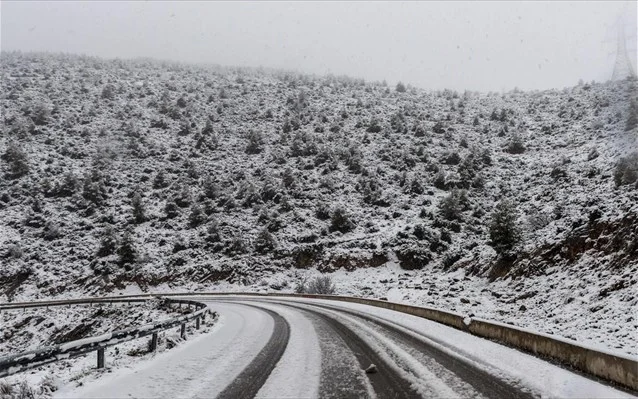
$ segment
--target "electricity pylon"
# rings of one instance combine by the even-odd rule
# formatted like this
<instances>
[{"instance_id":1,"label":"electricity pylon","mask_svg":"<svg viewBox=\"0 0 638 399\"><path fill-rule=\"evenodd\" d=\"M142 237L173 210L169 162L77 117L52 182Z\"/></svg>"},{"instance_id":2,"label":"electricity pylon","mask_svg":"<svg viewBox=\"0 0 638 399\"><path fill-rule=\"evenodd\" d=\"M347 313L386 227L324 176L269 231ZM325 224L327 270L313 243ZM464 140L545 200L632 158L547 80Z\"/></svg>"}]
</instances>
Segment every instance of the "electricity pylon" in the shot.
<instances>
[{"instance_id":1,"label":"electricity pylon","mask_svg":"<svg viewBox=\"0 0 638 399\"><path fill-rule=\"evenodd\" d=\"M615 62L611 80L613 81L622 80L629 77L636 78L636 72L630 59L627 47L627 38L625 30L625 24L621 15L618 19L615 25L617 30L617 34L615 58ZM630 39L636 40L635 33Z\"/></svg>"},{"instance_id":2,"label":"electricity pylon","mask_svg":"<svg viewBox=\"0 0 638 399\"><path fill-rule=\"evenodd\" d=\"M612 75L612 81L622 80L628 77L636 78L636 75L633 66L628 55L626 43L626 38L623 30L621 26L618 33L617 45L616 58Z\"/></svg>"}]
</instances>

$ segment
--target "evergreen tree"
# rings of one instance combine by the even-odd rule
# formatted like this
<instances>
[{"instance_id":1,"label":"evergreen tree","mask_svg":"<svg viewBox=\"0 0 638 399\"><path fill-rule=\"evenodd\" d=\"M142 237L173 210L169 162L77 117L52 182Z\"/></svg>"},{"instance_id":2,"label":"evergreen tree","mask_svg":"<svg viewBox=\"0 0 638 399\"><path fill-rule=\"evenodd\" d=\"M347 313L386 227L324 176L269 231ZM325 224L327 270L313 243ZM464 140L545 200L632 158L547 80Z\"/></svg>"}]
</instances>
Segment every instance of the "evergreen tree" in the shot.
<instances>
[{"instance_id":1,"label":"evergreen tree","mask_svg":"<svg viewBox=\"0 0 638 399\"><path fill-rule=\"evenodd\" d=\"M454 189L447 197L443 198L439 204L439 212L445 219L450 220L461 220L461 207L460 200L458 192Z\"/></svg>"},{"instance_id":2,"label":"evergreen tree","mask_svg":"<svg viewBox=\"0 0 638 399\"><path fill-rule=\"evenodd\" d=\"M111 255L115 253L117 249L117 239L115 235L115 232L112 226L107 226L102 233L102 237L100 241L100 245L97 252L97 257L103 257Z\"/></svg>"},{"instance_id":3,"label":"evergreen tree","mask_svg":"<svg viewBox=\"0 0 638 399\"><path fill-rule=\"evenodd\" d=\"M517 213L513 204L506 200L502 200L496 207L493 213L489 227L490 245L495 249L497 253L502 254L509 252L521 241L521 234L517 224Z\"/></svg>"},{"instance_id":4,"label":"evergreen tree","mask_svg":"<svg viewBox=\"0 0 638 399\"><path fill-rule=\"evenodd\" d=\"M133 220L135 224L140 224L146 221L145 207L144 207L141 194L139 192L135 192L132 198L133 216Z\"/></svg>"},{"instance_id":5,"label":"evergreen tree","mask_svg":"<svg viewBox=\"0 0 638 399\"><path fill-rule=\"evenodd\" d=\"M251 130L248 135L248 143L245 152L248 154L257 154L262 152L264 143L264 138L261 133L257 131Z\"/></svg>"},{"instance_id":6,"label":"evergreen tree","mask_svg":"<svg viewBox=\"0 0 638 399\"><path fill-rule=\"evenodd\" d=\"M274 236L266 229L265 229L260 232L255 241L255 248L259 253L264 254L272 251L276 246L276 241Z\"/></svg>"},{"instance_id":7,"label":"evergreen tree","mask_svg":"<svg viewBox=\"0 0 638 399\"><path fill-rule=\"evenodd\" d=\"M171 219L177 217L179 214L179 208L174 198L171 197L166 200L166 203L164 209L166 216L166 218Z\"/></svg>"},{"instance_id":8,"label":"evergreen tree","mask_svg":"<svg viewBox=\"0 0 638 399\"><path fill-rule=\"evenodd\" d=\"M168 183L166 179L165 172L162 170L160 170L155 177L153 183L153 188L156 189L160 189L168 187Z\"/></svg>"},{"instance_id":9,"label":"evergreen tree","mask_svg":"<svg viewBox=\"0 0 638 399\"><path fill-rule=\"evenodd\" d=\"M196 203L194 203L191 208L191 212L189 216L189 222L191 227L196 227L203 223L206 219L206 215L200 205Z\"/></svg>"},{"instance_id":10,"label":"evergreen tree","mask_svg":"<svg viewBox=\"0 0 638 399\"><path fill-rule=\"evenodd\" d=\"M135 243L132 236L132 232L130 230L126 230L122 238L120 246L118 250L119 261L120 265L129 265L136 262L138 255L137 250L135 247Z\"/></svg>"},{"instance_id":11,"label":"evergreen tree","mask_svg":"<svg viewBox=\"0 0 638 399\"><path fill-rule=\"evenodd\" d=\"M638 125L638 104L635 99L632 99L630 103L629 110L629 114L627 119L626 124L625 130L628 131L633 129L637 127Z\"/></svg>"}]
</instances>

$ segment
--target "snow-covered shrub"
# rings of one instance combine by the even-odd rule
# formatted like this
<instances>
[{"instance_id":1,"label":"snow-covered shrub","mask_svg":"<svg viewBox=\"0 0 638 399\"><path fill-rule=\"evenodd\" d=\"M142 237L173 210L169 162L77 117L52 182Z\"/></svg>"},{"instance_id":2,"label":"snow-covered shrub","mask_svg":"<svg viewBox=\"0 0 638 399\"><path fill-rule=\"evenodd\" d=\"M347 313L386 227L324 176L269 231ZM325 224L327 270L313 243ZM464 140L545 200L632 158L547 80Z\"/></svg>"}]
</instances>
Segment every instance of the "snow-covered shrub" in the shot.
<instances>
[{"instance_id":1,"label":"snow-covered shrub","mask_svg":"<svg viewBox=\"0 0 638 399\"><path fill-rule=\"evenodd\" d=\"M248 243L240 236L235 236L231 241L229 246L227 247L226 251L228 255L237 255L246 253L250 250Z\"/></svg>"},{"instance_id":2,"label":"snow-covered shrub","mask_svg":"<svg viewBox=\"0 0 638 399\"><path fill-rule=\"evenodd\" d=\"M262 152L264 145L265 141L263 135L260 131L254 130L249 130L247 137L247 145L245 151L248 154L257 154Z\"/></svg>"},{"instance_id":3,"label":"snow-covered shrub","mask_svg":"<svg viewBox=\"0 0 638 399\"><path fill-rule=\"evenodd\" d=\"M5 258L14 259L18 259L22 258L24 254L23 250L19 244L14 244L10 245L6 253Z\"/></svg>"},{"instance_id":4,"label":"snow-covered shrub","mask_svg":"<svg viewBox=\"0 0 638 399\"><path fill-rule=\"evenodd\" d=\"M17 142L9 142L5 151L1 157L7 163L9 168L9 173L6 175L10 178L19 178L28 174L29 170L29 165L28 158L26 154L21 147Z\"/></svg>"},{"instance_id":5,"label":"snow-covered shrub","mask_svg":"<svg viewBox=\"0 0 638 399\"><path fill-rule=\"evenodd\" d=\"M8 124L12 125L9 131L9 136L19 140L28 139L29 135L37 133L36 127L32 120L27 118L21 118L17 119L11 119L7 120Z\"/></svg>"},{"instance_id":6,"label":"snow-covered shrub","mask_svg":"<svg viewBox=\"0 0 638 399\"><path fill-rule=\"evenodd\" d=\"M438 239L435 232L424 224L418 224L414 226L413 231L413 235L419 240L424 240L431 241L435 239Z\"/></svg>"},{"instance_id":7,"label":"snow-covered shrub","mask_svg":"<svg viewBox=\"0 0 638 399\"><path fill-rule=\"evenodd\" d=\"M337 206L333 211L331 217L330 231L338 231L342 233L346 233L354 229L355 225L350 216L343 207Z\"/></svg>"},{"instance_id":8,"label":"snow-covered shrub","mask_svg":"<svg viewBox=\"0 0 638 399\"><path fill-rule=\"evenodd\" d=\"M527 215L527 221L531 229L535 231L542 229L548 225L551 221L551 215L543 211L534 210Z\"/></svg>"},{"instance_id":9,"label":"snow-covered shrub","mask_svg":"<svg viewBox=\"0 0 638 399\"><path fill-rule=\"evenodd\" d=\"M296 157L308 156L312 155L317 154L318 150L316 142L313 136L305 132L297 132L291 143L290 148L290 152L291 156Z\"/></svg>"},{"instance_id":10,"label":"snow-covered shrub","mask_svg":"<svg viewBox=\"0 0 638 399\"><path fill-rule=\"evenodd\" d=\"M400 267L406 270L414 270L421 269L425 266L432 260L432 256L428 249L416 241L406 240L400 240L398 245L395 245L393 249L398 258Z\"/></svg>"},{"instance_id":11,"label":"snow-covered shrub","mask_svg":"<svg viewBox=\"0 0 638 399\"><path fill-rule=\"evenodd\" d=\"M116 93L114 85L109 83L103 87L101 94L101 98L110 100L114 99Z\"/></svg>"},{"instance_id":12,"label":"snow-covered shrub","mask_svg":"<svg viewBox=\"0 0 638 399\"><path fill-rule=\"evenodd\" d=\"M350 147L348 151L348 155L345 162L348 167L349 171L355 174L361 173L363 166L363 156L360 150L359 150L354 147Z\"/></svg>"},{"instance_id":13,"label":"snow-covered shrub","mask_svg":"<svg viewBox=\"0 0 638 399\"><path fill-rule=\"evenodd\" d=\"M441 121L437 121L433 127L433 132L438 134L442 134L446 132L446 128L445 127Z\"/></svg>"},{"instance_id":14,"label":"snow-covered shrub","mask_svg":"<svg viewBox=\"0 0 638 399\"><path fill-rule=\"evenodd\" d=\"M284 187L288 189L294 188L296 185L297 178L295 174L291 168L287 167L283 172L281 178L282 176L282 182Z\"/></svg>"},{"instance_id":15,"label":"snow-covered shrub","mask_svg":"<svg viewBox=\"0 0 638 399\"><path fill-rule=\"evenodd\" d=\"M180 235L175 240L173 244L173 247L172 251L174 254L181 251L188 249L189 245L187 241L184 237Z\"/></svg>"},{"instance_id":16,"label":"snow-covered shrub","mask_svg":"<svg viewBox=\"0 0 638 399\"><path fill-rule=\"evenodd\" d=\"M101 206L105 204L108 195L108 191L106 185L106 180L101 171L95 166L90 173L85 176L83 184L83 190L82 194L83 198L91 202L97 206Z\"/></svg>"},{"instance_id":17,"label":"snow-covered shrub","mask_svg":"<svg viewBox=\"0 0 638 399\"><path fill-rule=\"evenodd\" d=\"M453 190L449 195L442 199L439 205L439 212L445 219L450 220L457 220L461 219L462 207L460 200L460 196L458 190Z\"/></svg>"},{"instance_id":18,"label":"snow-covered shrub","mask_svg":"<svg viewBox=\"0 0 638 399\"><path fill-rule=\"evenodd\" d=\"M552 170L550 173L550 177L556 181L560 180L564 180L568 178L568 175L567 171L563 165L556 165Z\"/></svg>"},{"instance_id":19,"label":"snow-covered shrub","mask_svg":"<svg viewBox=\"0 0 638 399\"><path fill-rule=\"evenodd\" d=\"M58 385L55 378L51 374L47 374L40 383L39 388L39 393L44 397L53 395L51 394L58 390Z\"/></svg>"},{"instance_id":20,"label":"snow-covered shrub","mask_svg":"<svg viewBox=\"0 0 638 399\"><path fill-rule=\"evenodd\" d=\"M369 133L377 133L381 132L382 128L380 121L376 118L373 118L369 123L367 129L365 130Z\"/></svg>"},{"instance_id":21,"label":"snow-covered shrub","mask_svg":"<svg viewBox=\"0 0 638 399\"><path fill-rule=\"evenodd\" d=\"M174 202L181 208L185 208L191 205L192 201L191 191L188 182L183 180L174 184L172 189Z\"/></svg>"},{"instance_id":22,"label":"snow-covered shrub","mask_svg":"<svg viewBox=\"0 0 638 399\"><path fill-rule=\"evenodd\" d=\"M526 148L524 144L523 140L520 135L516 134L512 134L511 138L510 139L506 148L506 152L510 153L511 154L521 154L525 152Z\"/></svg>"},{"instance_id":23,"label":"snow-covered shrub","mask_svg":"<svg viewBox=\"0 0 638 399\"><path fill-rule=\"evenodd\" d=\"M64 175L62 181L58 184L56 188L52 194L58 197L66 197L74 195L80 187L81 183L75 174L71 171L67 171Z\"/></svg>"},{"instance_id":24,"label":"snow-covered shrub","mask_svg":"<svg viewBox=\"0 0 638 399\"><path fill-rule=\"evenodd\" d=\"M220 231L218 222L215 220L211 220L206 228L206 234L205 238L207 242L212 243L217 243L221 241L222 240L221 233Z\"/></svg>"},{"instance_id":25,"label":"snow-covered shrub","mask_svg":"<svg viewBox=\"0 0 638 399\"><path fill-rule=\"evenodd\" d=\"M330 208L328 204L324 202L321 202L317 204L315 211L315 216L320 220L326 220L330 218Z\"/></svg>"},{"instance_id":26,"label":"snow-covered shrub","mask_svg":"<svg viewBox=\"0 0 638 399\"><path fill-rule=\"evenodd\" d=\"M220 193L220 189L212 176L209 175L204 178L204 180L202 183L202 187L204 195L209 199L213 200L217 198Z\"/></svg>"},{"instance_id":27,"label":"snow-covered shrub","mask_svg":"<svg viewBox=\"0 0 638 399\"><path fill-rule=\"evenodd\" d=\"M59 224L53 221L49 221L45 224L42 236L43 239L49 241L57 239L61 237L62 236L62 232L60 227Z\"/></svg>"},{"instance_id":28,"label":"snow-covered shrub","mask_svg":"<svg viewBox=\"0 0 638 399\"><path fill-rule=\"evenodd\" d=\"M271 201L277 202L280 190L279 186L275 180L269 176L263 179L265 180L259 192L262 201L266 202Z\"/></svg>"},{"instance_id":29,"label":"snow-covered shrub","mask_svg":"<svg viewBox=\"0 0 638 399\"><path fill-rule=\"evenodd\" d=\"M166 200L166 202L164 208L165 218L170 219L174 218L178 216L180 212L180 209L175 200L172 196Z\"/></svg>"},{"instance_id":30,"label":"snow-covered shrub","mask_svg":"<svg viewBox=\"0 0 638 399\"><path fill-rule=\"evenodd\" d=\"M49 123L51 115L51 111L46 105L42 103L37 103L31 111L31 118L34 124L38 126L45 125Z\"/></svg>"},{"instance_id":31,"label":"snow-covered shrub","mask_svg":"<svg viewBox=\"0 0 638 399\"><path fill-rule=\"evenodd\" d=\"M427 131L424 125L422 124L418 124L413 128L415 137L420 137L418 138L425 137L426 135L426 133Z\"/></svg>"},{"instance_id":32,"label":"snow-covered shrub","mask_svg":"<svg viewBox=\"0 0 638 399\"><path fill-rule=\"evenodd\" d=\"M406 87L402 82L398 82L396 86L396 91L400 93L402 93L406 92Z\"/></svg>"},{"instance_id":33,"label":"snow-covered shrub","mask_svg":"<svg viewBox=\"0 0 638 399\"><path fill-rule=\"evenodd\" d=\"M242 206L247 208L252 206L255 204L261 204L262 202L261 196L254 184L247 180L241 184L236 196L237 200L242 200Z\"/></svg>"},{"instance_id":34,"label":"snow-covered shrub","mask_svg":"<svg viewBox=\"0 0 638 399\"><path fill-rule=\"evenodd\" d=\"M626 185L635 183L638 179L638 152L630 154L629 156L620 159L617 164L614 173L614 181L617 187L618 186Z\"/></svg>"},{"instance_id":35,"label":"snow-covered shrub","mask_svg":"<svg viewBox=\"0 0 638 399\"><path fill-rule=\"evenodd\" d=\"M442 162L447 165L457 165L461 162L461 158L458 152L454 151L444 156Z\"/></svg>"},{"instance_id":36,"label":"snow-covered shrub","mask_svg":"<svg viewBox=\"0 0 638 399\"><path fill-rule=\"evenodd\" d=\"M433 186L441 190L446 190L447 188L446 174L441 168L436 174L432 182Z\"/></svg>"},{"instance_id":37,"label":"snow-covered shrub","mask_svg":"<svg viewBox=\"0 0 638 399\"><path fill-rule=\"evenodd\" d=\"M163 169L160 169L153 180L152 188L157 189L161 189L165 188L169 186L169 182L167 180L165 172Z\"/></svg>"},{"instance_id":38,"label":"snow-covered shrub","mask_svg":"<svg viewBox=\"0 0 638 399\"><path fill-rule=\"evenodd\" d=\"M38 397L42 397L43 395L38 393L38 391L34 387L33 388L25 378L18 383L12 384L8 382L4 381L0 382L0 399L34 399Z\"/></svg>"},{"instance_id":39,"label":"snow-covered shrub","mask_svg":"<svg viewBox=\"0 0 638 399\"><path fill-rule=\"evenodd\" d=\"M392 116L390 120L390 125L393 131L397 133L407 133L408 131L407 122L406 124L406 119L403 112L399 111L396 111Z\"/></svg>"}]
</instances>

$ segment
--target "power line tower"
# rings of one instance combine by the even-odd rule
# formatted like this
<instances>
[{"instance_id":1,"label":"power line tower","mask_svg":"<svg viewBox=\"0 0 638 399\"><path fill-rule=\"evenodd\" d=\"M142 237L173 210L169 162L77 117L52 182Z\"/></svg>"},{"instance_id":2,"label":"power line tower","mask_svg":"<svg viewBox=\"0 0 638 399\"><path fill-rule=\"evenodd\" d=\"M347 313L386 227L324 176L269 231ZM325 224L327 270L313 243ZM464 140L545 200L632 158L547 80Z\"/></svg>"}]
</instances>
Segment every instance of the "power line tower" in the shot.
<instances>
[{"instance_id":1,"label":"power line tower","mask_svg":"<svg viewBox=\"0 0 638 399\"><path fill-rule=\"evenodd\" d=\"M627 49L627 38L625 34L624 23L620 18L617 24L618 33L617 42L616 58L612 75L612 81L622 80L629 77L636 78L636 73L629 57Z\"/></svg>"}]
</instances>

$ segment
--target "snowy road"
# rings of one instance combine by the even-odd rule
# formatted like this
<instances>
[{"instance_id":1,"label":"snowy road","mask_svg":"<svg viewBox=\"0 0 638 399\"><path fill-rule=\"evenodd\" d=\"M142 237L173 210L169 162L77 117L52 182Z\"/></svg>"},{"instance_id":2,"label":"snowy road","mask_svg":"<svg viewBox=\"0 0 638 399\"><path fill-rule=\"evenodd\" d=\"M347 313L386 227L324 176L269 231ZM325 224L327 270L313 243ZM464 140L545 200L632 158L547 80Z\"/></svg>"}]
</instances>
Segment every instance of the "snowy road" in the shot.
<instances>
[{"instance_id":1,"label":"snowy road","mask_svg":"<svg viewBox=\"0 0 638 399\"><path fill-rule=\"evenodd\" d=\"M438 397L530 398L535 397L632 397L628 393L619 391L536 358L460 331L416 317L364 305L317 300L248 298L236 297L208 298L204 299L221 316L211 333L200 336L173 350L163 353L131 370L118 370L84 387L58 392L58 397L106 398L131 397L316 398L377 397L381 398ZM374 374L365 371L372 363L377 367Z\"/></svg>"}]
</instances>

